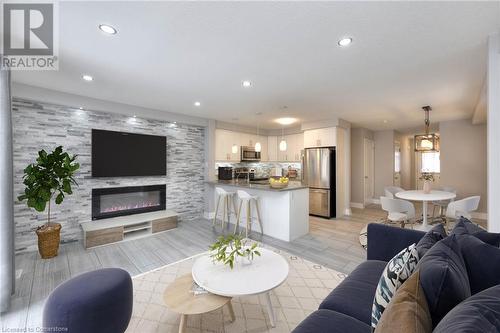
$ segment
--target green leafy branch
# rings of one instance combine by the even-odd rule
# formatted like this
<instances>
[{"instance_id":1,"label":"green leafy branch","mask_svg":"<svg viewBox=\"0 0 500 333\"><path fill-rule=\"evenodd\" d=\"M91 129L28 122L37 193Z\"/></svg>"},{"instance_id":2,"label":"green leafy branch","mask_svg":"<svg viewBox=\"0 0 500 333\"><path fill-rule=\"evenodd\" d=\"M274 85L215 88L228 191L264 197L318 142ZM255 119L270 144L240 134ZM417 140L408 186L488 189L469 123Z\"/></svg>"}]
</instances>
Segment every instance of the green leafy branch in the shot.
<instances>
[{"instance_id":1,"label":"green leafy branch","mask_svg":"<svg viewBox=\"0 0 500 333\"><path fill-rule=\"evenodd\" d=\"M232 270L237 257L247 257L250 261L253 260L255 255L260 256L262 255L257 249L258 243L254 242L253 244L249 246L246 244L249 242L240 235L230 235L226 236L220 236L214 244L209 247L211 253L210 257L212 258L214 262L220 262L225 265L229 265Z\"/></svg>"}]
</instances>

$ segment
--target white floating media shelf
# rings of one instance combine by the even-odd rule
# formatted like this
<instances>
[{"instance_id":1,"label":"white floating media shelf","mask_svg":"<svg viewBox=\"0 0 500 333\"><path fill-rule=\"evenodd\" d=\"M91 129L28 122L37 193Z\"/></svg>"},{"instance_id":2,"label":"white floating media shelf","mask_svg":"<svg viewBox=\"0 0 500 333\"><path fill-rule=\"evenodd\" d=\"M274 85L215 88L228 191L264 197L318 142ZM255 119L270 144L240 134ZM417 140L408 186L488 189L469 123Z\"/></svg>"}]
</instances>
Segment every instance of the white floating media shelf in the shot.
<instances>
[{"instance_id":1,"label":"white floating media shelf","mask_svg":"<svg viewBox=\"0 0 500 333\"><path fill-rule=\"evenodd\" d=\"M159 211L98 220L87 222L81 224L84 236L84 244L85 248L89 248L121 241L126 240L149 236L153 234L175 228L177 225L178 213L167 210Z\"/></svg>"}]
</instances>

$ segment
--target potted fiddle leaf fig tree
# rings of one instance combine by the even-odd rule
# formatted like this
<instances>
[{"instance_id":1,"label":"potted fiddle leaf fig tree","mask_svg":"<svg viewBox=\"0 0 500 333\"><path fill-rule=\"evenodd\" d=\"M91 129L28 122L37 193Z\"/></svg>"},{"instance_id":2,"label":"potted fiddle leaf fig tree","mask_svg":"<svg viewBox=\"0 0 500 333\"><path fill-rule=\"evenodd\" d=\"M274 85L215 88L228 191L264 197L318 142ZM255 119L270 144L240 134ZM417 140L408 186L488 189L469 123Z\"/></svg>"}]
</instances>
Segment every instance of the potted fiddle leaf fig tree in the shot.
<instances>
[{"instance_id":1,"label":"potted fiddle leaf fig tree","mask_svg":"<svg viewBox=\"0 0 500 333\"><path fill-rule=\"evenodd\" d=\"M79 164L75 162L77 155L72 156L63 151L63 147L59 146L53 152L49 153L41 149L35 162L27 166L24 170L23 183L25 187L24 193L19 196L17 200L22 201L26 200L28 207L33 208L39 212L43 212L47 211L47 221L44 225L37 227L36 232L38 239L38 247L40 255L44 259L51 258L57 256L60 242L60 224L51 222L51 203L54 199L55 204L61 204L66 196L72 194L72 185L77 185L74 178L75 172L80 168Z\"/></svg>"}]
</instances>

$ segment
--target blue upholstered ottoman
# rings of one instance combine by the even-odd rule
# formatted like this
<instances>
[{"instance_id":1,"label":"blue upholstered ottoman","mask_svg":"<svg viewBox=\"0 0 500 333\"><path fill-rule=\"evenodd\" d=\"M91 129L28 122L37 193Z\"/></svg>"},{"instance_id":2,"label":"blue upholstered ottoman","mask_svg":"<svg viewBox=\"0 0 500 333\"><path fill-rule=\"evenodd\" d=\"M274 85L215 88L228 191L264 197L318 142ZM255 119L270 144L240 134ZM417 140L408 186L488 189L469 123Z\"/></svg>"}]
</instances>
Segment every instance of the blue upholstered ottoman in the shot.
<instances>
[{"instance_id":1,"label":"blue upholstered ottoman","mask_svg":"<svg viewBox=\"0 0 500 333\"><path fill-rule=\"evenodd\" d=\"M133 290L131 277L125 270L114 268L108 268L89 272L77 276L61 284L51 293L46 302L43 315L43 324L45 328L66 328L68 333L87 333L91 332L122 333L126 330L132 314L133 298Z\"/></svg>"}]
</instances>

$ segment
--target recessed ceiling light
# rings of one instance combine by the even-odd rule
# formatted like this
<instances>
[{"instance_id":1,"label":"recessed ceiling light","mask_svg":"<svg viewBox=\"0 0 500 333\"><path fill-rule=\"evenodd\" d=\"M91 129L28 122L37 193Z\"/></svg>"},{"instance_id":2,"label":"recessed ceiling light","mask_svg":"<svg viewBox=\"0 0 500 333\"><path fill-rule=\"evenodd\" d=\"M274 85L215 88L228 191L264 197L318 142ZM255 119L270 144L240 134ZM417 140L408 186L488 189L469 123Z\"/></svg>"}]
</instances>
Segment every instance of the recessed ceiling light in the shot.
<instances>
[{"instance_id":1,"label":"recessed ceiling light","mask_svg":"<svg viewBox=\"0 0 500 333\"><path fill-rule=\"evenodd\" d=\"M83 110L83 107L79 107L79 110Z\"/></svg>"},{"instance_id":2,"label":"recessed ceiling light","mask_svg":"<svg viewBox=\"0 0 500 333\"><path fill-rule=\"evenodd\" d=\"M117 30L113 27L109 25L105 24L100 24L99 27L100 30L107 34L113 35L117 33Z\"/></svg>"},{"instance_id":3,"label":"recessed ceiling light","mask_svg":"<svg viewBox=\"0 0 500 333\"><path fill-rule=\"evenodd\" d=\"M338 41L338 45L341 47L343 47L347 46L351 44L353 40L351 37L347 37L343 38Z\"/></svg>"},{"instance_id":4,"label":"recessed ceiling light","mask_svg":"<svg viewBox=\"0 0 500 333\"><path fill-rule=\"evenodd\" d=\"M294 123L298 120L296 118L285 117L283 118L274 119L276 120L274 121L282 125L289 125Z\"/></svg>"},{"instance_id":5,"label":"recessed ceiling light","mask_svg":"<svg viewBox=\"0 0 500 333\"><path fill-rule=\"evenodd\" d=\"M93 81L93 77L90 75L84 74L83 76L82 74L82 79L89 82L92 81Z\"/></svg>"},{"instance_id":6,"label":"recessed ceiling light","mask_svg":"<svg viewBox=\"0 0 500 333\"><path fill-rule=\"evenodd\" d=\"M250 87L252 86L252 82L248 80L244 80L243 82L242 80L242 86L246 88Z\"/></svg>"},{"instance_id":7,"label":"recessed ceiling light","mask_svg":"<svg viewBox=\"0 0 500 333\"><path fill-rule=\"evenodd\" d=\"M388 123L388 120L383 120L383 123Z\"/></svg>"},{"instance_id":8,"label":"recessed ceiling light","mask_svg":"<svg viewBox=\"0 0 500 333\"><path fill-rule=\"evenodd\" d=\"M198 107L201 106L201 102L197 101L195 103L194 101L194 106Z\"/></svg>"},{"instance_id":9,"label":"recessed ceiling light","mask_svg":"<svg viewBox=\"0 0 500 333\"><path fill-rule=\"evenodd\" d=\"M133 114L133 118L136 118L138 116L134 115Z\"/></svg>"}]
</instances>

